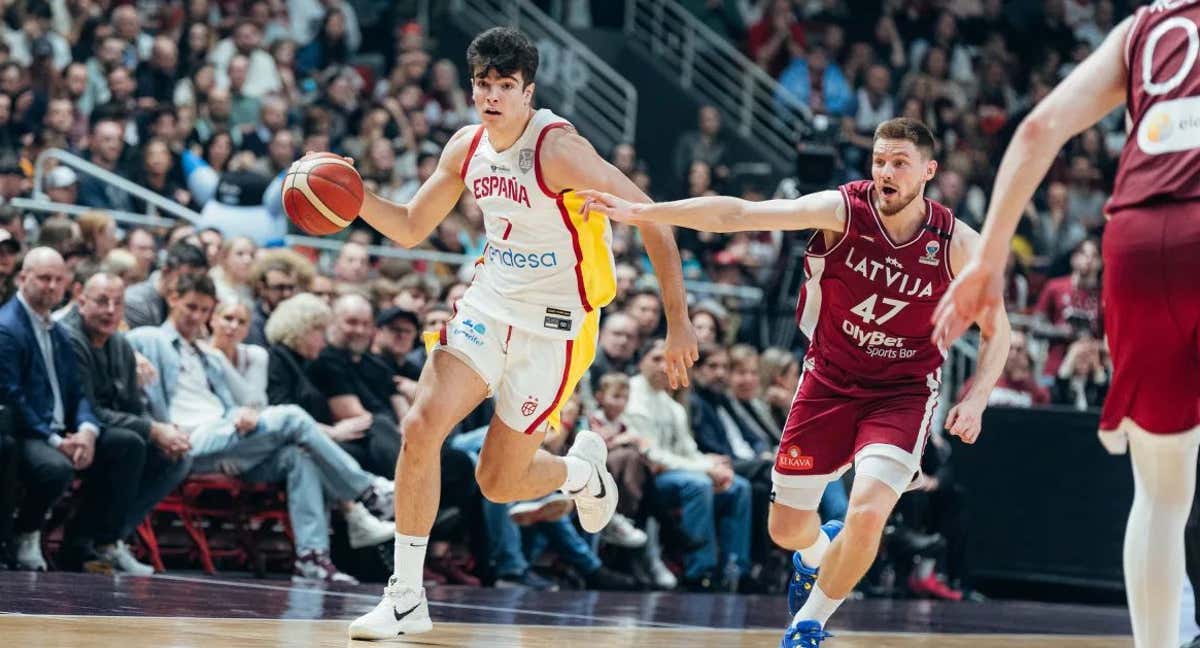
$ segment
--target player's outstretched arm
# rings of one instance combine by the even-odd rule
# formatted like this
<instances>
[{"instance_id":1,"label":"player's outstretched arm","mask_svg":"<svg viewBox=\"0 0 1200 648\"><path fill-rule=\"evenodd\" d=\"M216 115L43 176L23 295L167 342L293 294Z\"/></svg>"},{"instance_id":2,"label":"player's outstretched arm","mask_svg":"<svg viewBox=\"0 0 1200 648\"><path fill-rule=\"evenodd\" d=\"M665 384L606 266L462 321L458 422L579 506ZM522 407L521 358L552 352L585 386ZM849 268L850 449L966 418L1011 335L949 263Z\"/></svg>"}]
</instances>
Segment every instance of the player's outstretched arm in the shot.
<instances>
[{"instance_id":1,"label":"player's outstretched arm","mask_svg":"<svg viewBox=\"0 0 1200 648\"><path fill-rule=\"evenodd\" d=\"M686 298L679 252L670 228L664 225L645 225L639 227L642 239L657 276L668 326L665 350L668 380L672 388L689 385L687 369L698 359L698 342L688 316ZM629 200L649 202L649 198L626 176L600 156L588 141L572 131L555 129L543 144L540 163L550 188L556 192L570 188L584 188L597 190ZM586 215L589 208L585 205L583 210Z\"/></svg>"},{"instance_id":2,"label":"player's outstretched arm","mask_svg":"<svg viewBox=\"0 0 1200 648\"><path fill-rule=\"evenodd\" d=\"M976 370L969 389L962 396L958 404L948 412L945 428L966 443L974 443L981 431L982 414L986 407L992 390L1002 374L1009 352L1011 328L1007 314L1002 307L982 314L989 320L977 322L982 330ZM981 236L960 220L956 225L954 239L951 243L951 267L957 274L977 252Z\"/></svg>"},{"instance_id":3,"label":"player's outstretched arm","mask_svg":"<svg viewBox=\"0 0 1200 648\"><path fill-rule=\"evenodd\" d=\"M701 231L722 233L748 231L771 231L817 229L839 232L845 228L845 207L843 198L839 191L829 190L806 195L796 199L778 199L754 202L727 196L709 196L659 203L633 201L601 191L582 191L581 195L590 202L590 209L606 214L615 221L679 226Z\"/></svg>"},{"instance_id":4,"label":"player's outstretched arm","mask_svg":"<svg viewBox=\"0 0 1200 648\"><path fill-rule=\"evenodd\" d=\"M935 340L954 340L979 319L988 323L994 318L984 314L1002 307L1002 279L1012 237L1024 209L1061 148L1071 137L1093 125L1125 101L1127 72L1124 48L1133 18L1128 18L1110 33L1102 45L1053 90L1020 124L1002 159L997 175L983 231L983 244L943 297L934 315Z\"/></svg>"},{"instance_id":5,"label":"player's outstretched arm","mask_svg":"<svg viewBox=\"0 0 1200 648\"><path fill-rule=\"evenodd\" d=\"M465 186L461 176L462 168L473 136L478 126L473 125L462 128L452 137L443 150L437 168L428 180L423 183L413 198L406 204L400 204L384 199L369 191L366 192L360 216L379 232L405 248L411 248L421 243L450 212L457 203Z\"/></svg>"}]
</instances>

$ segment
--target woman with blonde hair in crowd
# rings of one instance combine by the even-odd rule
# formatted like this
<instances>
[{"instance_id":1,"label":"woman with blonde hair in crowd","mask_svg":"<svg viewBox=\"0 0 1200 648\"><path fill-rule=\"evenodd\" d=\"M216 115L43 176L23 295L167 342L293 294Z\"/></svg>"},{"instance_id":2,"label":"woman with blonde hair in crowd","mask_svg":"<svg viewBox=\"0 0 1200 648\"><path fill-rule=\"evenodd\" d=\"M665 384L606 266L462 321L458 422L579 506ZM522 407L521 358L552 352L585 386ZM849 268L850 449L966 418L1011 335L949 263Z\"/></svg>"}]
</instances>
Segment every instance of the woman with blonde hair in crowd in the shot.
<instances>
[{"instance_id":1,"label":"woman with blonde hair in crowd","mask_svg":"<svg viewBox=\"0 0 1200 648\"><path fill-rule=\"evenodd\" d=\"M85 248L89 256L98 262L103 260L118 244L116 223L112 216L105 212L96 210L83 213L78 217L77 222Z\"/></svg>"},{"instance_id":2,"label":"woman with blonde hair in crowd","mask_svg":"<svg viewBox=\"0 0 1200 648\"><path fill-rule=\"evenodd\" d=\"M800 374L800 362L794 354L787 350L776 347L769 347L762 352L759 361L761 386L763 391L763 399L768 405L775 421L781 424L786 422L799 382Z\"/></svg>"},{"instance_id":3,"label":"woman with blonde hair in crowd","mask_svg":"<svg viewBox=\"0 0 1200 648\"><path fill-rule=\"evenodd\" d=\"M259 346L244 343L249 331L251 316L251 306L242 300L220 301L214 309L209 325L211 333L209 342L228 363L226 373L230 387L236 400L248 406L263 407L267 405L268 355L266 349Z\"/></svg>"},{"instance_id":4,"label":"woman with blonde hair in crowd","mask_svg":"<svg viewBox=\"0 0 1200 648\"><path fill-rule=\"evenodd\" d=\"M327 401L307 377L307 366L325 346L325 329L332 320L332 310L323 300L312 294L302 293L282 301L272 312L266 324L266 335L271 344L269 352L254 346L268 357L264 380L266 401L272 405L297 405L317 421L319 429L346 450L366 470L360 451L356 453L349 442L362 438L373 422L370 414L346 420L332 426L327 424L330 419ZM393 525L373 517L361 503L342 502L339 507L348 522L349 543L353 549L380 544L395 537ZM375 481L390 484L386 478L375 476ZM399 439L397 434L395 453L399 453Z\"/></svg>"},{"instance_id":5,"label":"woman with blonde hair in crowd","mask_svg":"<svg viewBox=\"0 0 1200 648\"><path fill-rule=\"evenodd\" d=\"M219 301L223 302L240 300L251 301L254 297L251 282L251 278L257 247L253 241L247 237L237 236L226 240L221 244L217 264L209 272L217 291Z\"/></svg>"}]
</instances>

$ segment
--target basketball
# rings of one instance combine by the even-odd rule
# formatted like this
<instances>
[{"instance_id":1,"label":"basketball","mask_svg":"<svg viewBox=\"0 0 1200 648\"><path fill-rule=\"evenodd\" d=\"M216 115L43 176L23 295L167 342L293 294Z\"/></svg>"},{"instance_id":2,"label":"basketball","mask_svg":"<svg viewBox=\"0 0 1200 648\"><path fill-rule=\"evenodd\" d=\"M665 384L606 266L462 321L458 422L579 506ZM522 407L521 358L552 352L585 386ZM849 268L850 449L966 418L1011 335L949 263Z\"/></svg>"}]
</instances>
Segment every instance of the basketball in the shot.
<instances>
[{"instance_id":1,"label":"basketball","mask_svg":"<svg viewBox=\"0 0 1200 648\"><path fill-rule=\"evenodd\" d=\"M361 177L352 165L340 156L330 153L322 153L303 157L291 165L283 183L283 204L288 217L304 232L316 236L332 234L345 228L358 216L364 197L364 189Z\"/></svg>"}]
</instances>

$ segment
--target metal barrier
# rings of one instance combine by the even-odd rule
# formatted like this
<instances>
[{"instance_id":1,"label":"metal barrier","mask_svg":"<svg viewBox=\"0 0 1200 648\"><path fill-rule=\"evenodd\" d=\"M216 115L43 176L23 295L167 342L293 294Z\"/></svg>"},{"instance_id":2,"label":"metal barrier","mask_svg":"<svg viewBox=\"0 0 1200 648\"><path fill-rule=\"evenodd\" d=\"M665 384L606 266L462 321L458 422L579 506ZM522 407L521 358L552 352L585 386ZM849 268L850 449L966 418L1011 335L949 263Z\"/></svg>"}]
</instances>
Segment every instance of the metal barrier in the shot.
<instances>
[{"instance_id":1,"label":"metal barrier","mask_svg":"<svg viewBox=\"0 0 1200 648\"><path fill-rule=\"evenodd\" d=\"M61 149L53 148L43 151L34 162L34 176L33 199L45 199L43 188L46 161L52 159L79 172L106 182L127 193L138 198L146 203L176 217L195 222L201 218L200 214L147 188L141 186L117 174L102 168L72 153Z\"/></svg>"},{"instance_id":2,"label":"metal barrier","mask_svg":"<svg viewBox=\"0 0 1200 648\"><path fill-rule=\"evenodd\" d=\"M640 47L648 57L661 61L678 72L682 87L694 90L707 102L720 108L736 131L758 149L779 171L792 172L797 158L798 125L810 123L812 117L806 107L780 106L774 100L781 87L779 83L722 37L674 0L627 0L624 31L630 41Z\"/></svg>"},{"instance_id":3,"label":"metal barrier","mask_svg":"<svg viewBox=\"0 0 1200 648\"><path fill-rule=\"evenodd\" d=\"M634 141L637 109L637 93L634 86L560 25L527 0L450 0L448 15L469 31L478 32L495 26L500 19L528 34L538 46L540 61L537 79L538 92L550 102L602 151L608 151L617 144Z\"/></svg>"}]
</instances>

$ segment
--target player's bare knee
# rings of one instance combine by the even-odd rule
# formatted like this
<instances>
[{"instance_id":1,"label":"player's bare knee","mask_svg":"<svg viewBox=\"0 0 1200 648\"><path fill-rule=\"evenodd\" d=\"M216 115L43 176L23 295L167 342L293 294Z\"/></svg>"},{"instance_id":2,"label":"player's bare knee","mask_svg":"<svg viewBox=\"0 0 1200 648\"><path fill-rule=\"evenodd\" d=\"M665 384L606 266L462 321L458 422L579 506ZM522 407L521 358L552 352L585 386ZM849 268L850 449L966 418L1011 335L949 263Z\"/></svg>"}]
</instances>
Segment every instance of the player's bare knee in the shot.
<instances>
[{"instance_id":1,"label":"player's bare knee","mask_svg":"<svg viewBox=\"0 0 1200 648\"><path fill-rule=\"evenodd\" d=\"M442 428L448 424L440 417L433 414L431 408L417 405L410 409L405 415L400 426L403 439L403 446L406 453L416 453L423 456L439 454L446 434Z\"/></svg>"},{"instance_id":2,"label":"player's bare knee","mask_svg":"<svg viewBox=\"0 0 1200 648\"><path fill-rule=\"evenodd\" d=\"M516 492L513 487L515 479L502 468L482 462L476 467L475 475L482 495L490 501L501 504L517 501Z\"/></svg>"},{"instance_id":3,"label":"player's bare knee","mask_svg":"<svg viewBox=\"0 0 1200 648\"><path fill-rule=\"evenodd\" d=\"M881 535L890 515L890 507L880 503L867 501L868 502L851 502L845 518L845 529L847 534L856 536L860 535L867 537Z\"/></svg>"},{"instance_id":4,"label":"player's bare knee","mask_svg":"<svg viewBox=\"0 0 1200 648\"><path fill-rule=\"evenodd\" d=\"M812 545L816 540L816 535L819 530L817 515L816 511L806 511L788 508L782 510L777 506L773 506L769 512L768 521L768 531L772 541L781 547L794 550Z\"/></svg>"}]
</instances>

